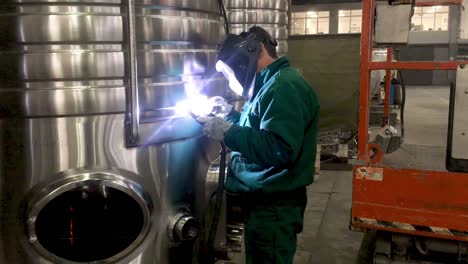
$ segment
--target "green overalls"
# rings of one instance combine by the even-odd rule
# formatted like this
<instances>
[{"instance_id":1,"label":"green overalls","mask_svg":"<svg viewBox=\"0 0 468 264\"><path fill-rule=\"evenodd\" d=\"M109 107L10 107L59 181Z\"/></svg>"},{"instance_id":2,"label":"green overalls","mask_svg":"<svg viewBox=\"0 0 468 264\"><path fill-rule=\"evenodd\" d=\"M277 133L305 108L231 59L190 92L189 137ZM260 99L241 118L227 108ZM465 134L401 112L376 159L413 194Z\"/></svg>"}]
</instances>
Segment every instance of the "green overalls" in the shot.
<instances>
[{"instance_id":1,"label":"green overalls","mask_svg":"<svg viewBox=\"0 0 468 264\"><path fill-rule=\"evenodd\" d=\"M234 112L225 118L234 124L225 135L225 145L231 149L231 161L225 186L228 191L244 194L245 204L245 239L247 264L276 263L292 263L296 248L296 235L302 231L304 210L307 202L306 187L314 180L319 110L320 108L317 96L305 79L289 65L288 59L283 57L274 62L257 74L252 99L245 104L241 114Z\"/></svg>"}]
</instances>

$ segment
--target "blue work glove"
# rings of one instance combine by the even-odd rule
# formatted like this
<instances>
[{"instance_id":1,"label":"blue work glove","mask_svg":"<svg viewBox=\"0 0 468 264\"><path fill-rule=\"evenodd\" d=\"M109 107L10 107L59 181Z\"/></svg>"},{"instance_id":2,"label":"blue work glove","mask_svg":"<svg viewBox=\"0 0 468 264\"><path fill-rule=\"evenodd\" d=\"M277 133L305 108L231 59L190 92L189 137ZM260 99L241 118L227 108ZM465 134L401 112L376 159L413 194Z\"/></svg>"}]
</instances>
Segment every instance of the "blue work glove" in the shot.
<instances>
[{"instance_id":1,"label":"blue work glove","mask_svg":"<svg viewBox=\"0 0 468 264\"><path fill-rule=\"evenodd\" d=\"M231 193L242 193L249 192L249 188L242 183L239 179L234 176L230 174L227 175L226 181L224 186L226 190L227 191Z\"/></svg>"},{"instance_id":2,"label":"blue work glove","mask_svg":"<svg viewBox=\"0 0 468 264\"><path fill-rule=\"evenodd\" d=\"M196 119L199 123L203 124L203 133L208 137L212 139L220 141L224 141L224 138L226 133L232 126L232 124L224 120L223 118L219 117L213 117L201 116Z\"/></svg>"},{"instance_id":3,"label":"blue work glove","mask_svg":"<svg viewBox=\"0 0 468 264\"><path fill-rule=\"evenodd\" d=\"M226 181L225 185L225 189L230 192L236 193L249 192L253 192L261 190L264 178L260 177L257 172L264 171L264 168L256 164L248 164L245 159L243 159L240 153L236 152L232 153L229 171Z\"/></svg>"}]
</instances>

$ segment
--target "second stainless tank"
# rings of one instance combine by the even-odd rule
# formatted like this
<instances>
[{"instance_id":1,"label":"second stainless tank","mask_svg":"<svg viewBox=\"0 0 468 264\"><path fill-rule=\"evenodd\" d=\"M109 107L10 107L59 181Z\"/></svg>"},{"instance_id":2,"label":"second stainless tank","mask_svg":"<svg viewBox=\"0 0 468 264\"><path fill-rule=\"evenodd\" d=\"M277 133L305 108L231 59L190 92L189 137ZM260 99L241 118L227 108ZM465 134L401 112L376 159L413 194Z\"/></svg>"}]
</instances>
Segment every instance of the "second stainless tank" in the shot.
<instances>
[{"instance_id":1,"label":"second stainless tank","mask_svg":"<svg viewBox=\"0 0 468 264\"><path fill-rule=\"evenodd\" d=\"M266 30L278 41L278 46L277 51L279 56L286 55L288 48L287 44L288 34L288 20L289 0L225 0L226 10L227 8L228 20L232 33L238 34L249 29L251 27L255 25L263 27Z\"/></svg>"}]
</instances>

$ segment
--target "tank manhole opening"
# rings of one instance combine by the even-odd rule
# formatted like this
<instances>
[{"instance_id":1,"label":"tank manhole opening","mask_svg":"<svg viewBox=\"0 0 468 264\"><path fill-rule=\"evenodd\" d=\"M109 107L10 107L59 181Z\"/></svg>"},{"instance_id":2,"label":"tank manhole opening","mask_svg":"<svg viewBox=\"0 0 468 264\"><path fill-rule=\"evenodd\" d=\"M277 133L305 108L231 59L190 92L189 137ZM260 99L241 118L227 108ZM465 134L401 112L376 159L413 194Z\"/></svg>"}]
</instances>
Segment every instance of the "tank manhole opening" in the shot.
<instances>
[{"instance_id":1,"label":"tank manhole opening","mask_svg":"<svg viewBox=\"0 0 468 264\"><path fill-rule=\"evenodd\" d=\"M78 262L90 262L107 259L120 253L133 243L141 233L144 223L144 213L136 200L126 193L115 188L99 185L90 184L62 193L45 205L39 213L35 223L35 228L37 239L42 246L51 253L66 260Z\"/></svg>"}]
</instances>

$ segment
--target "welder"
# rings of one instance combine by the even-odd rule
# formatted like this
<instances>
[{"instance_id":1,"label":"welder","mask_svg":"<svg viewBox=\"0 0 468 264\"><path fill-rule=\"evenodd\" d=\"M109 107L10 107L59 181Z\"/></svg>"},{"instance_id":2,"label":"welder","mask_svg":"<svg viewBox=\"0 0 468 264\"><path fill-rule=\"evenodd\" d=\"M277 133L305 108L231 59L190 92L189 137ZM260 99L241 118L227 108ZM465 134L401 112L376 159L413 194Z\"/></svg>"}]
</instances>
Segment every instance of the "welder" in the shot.
<instances>
[{"instance_id":1,"label":"welder","mask_svg":"<svg viewBox=\"0 0 468 264\"><path fill-rule=\"evenodd\" d=\"M278 58L276 50L277 42L263 28L256 26L238 35L228 34L219 51L216 69L226 77L232 90L248 99L240 113L235 111L224 99L217 97L217 106L222 105L227 114L224 118L219 116L213 117L202 116L197 119L203 126L204 133L209 137L223 142L231 151L230 165L225 185L226 191L242 194L244 198L246 262L256 264L293 263L296 247L297 234L302 231L304 214L307 201L306 186L310 185L314 179L316 152L316 142L320 108L317 96L309 84L289 63L286 57Z\"/></svg>"}]
</instances>

